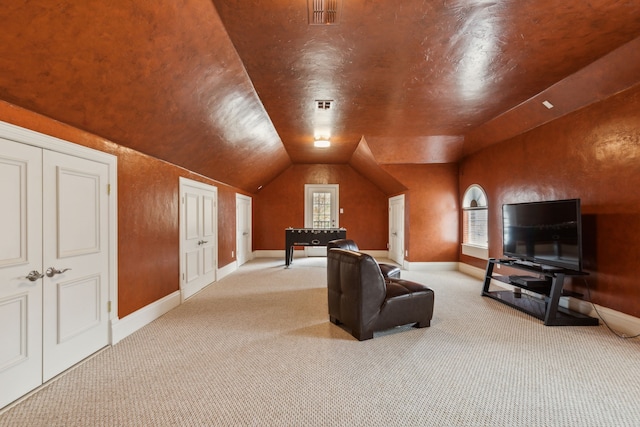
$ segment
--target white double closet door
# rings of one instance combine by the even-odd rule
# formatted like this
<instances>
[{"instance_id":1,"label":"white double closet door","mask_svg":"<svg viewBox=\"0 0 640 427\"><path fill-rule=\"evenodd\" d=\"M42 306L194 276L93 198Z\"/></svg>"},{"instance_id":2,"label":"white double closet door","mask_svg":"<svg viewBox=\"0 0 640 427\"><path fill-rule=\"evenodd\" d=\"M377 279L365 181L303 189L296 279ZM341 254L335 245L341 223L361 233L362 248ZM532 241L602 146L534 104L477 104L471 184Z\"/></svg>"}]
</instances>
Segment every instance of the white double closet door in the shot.
<instances>
[{"instance_id":1,"label":"white double closet door","mask_svg":"<svg viewBox=\"0 0 640 427\"><path fill-rule=\"evenodd\" d=\"M179 181L181 197L180 228L180 243L181 283L182 299L186 300L216 280L217 266L217 193L216 187L181 177Z\"/></svg>"},{"instance_id":2,"label":"white double closet door","mask_svg":"<svg viewBox=\"0 0 640 427\"><path fill-rule=\"evenodd\" d=\"M0 409L108 344L109 340L108 311L109 288L108 281L109 258L108 251L108 165L7 140L0 139L0 297Z\"/></svg>"}]
</instances>

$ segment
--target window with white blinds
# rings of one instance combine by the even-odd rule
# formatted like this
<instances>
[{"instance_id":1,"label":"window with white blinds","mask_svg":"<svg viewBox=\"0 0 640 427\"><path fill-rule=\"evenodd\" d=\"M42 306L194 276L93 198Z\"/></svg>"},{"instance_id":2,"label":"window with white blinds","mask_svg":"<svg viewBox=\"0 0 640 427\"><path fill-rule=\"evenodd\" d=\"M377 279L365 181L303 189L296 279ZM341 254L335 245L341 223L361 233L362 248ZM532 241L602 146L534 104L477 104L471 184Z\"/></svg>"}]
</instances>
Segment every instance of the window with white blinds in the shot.
<instances>
[{"instance_id":1,"label":"window with white blinds","mask_svg":"<svg viewBox=\"0 0 640 427\"><path fill-rule=\"evenodd\" d=\"M486 247L488 246L488 228L487 223L488 209L486 208L465 208L463 211L463 243Z\"/></svg>"}]
</instances>

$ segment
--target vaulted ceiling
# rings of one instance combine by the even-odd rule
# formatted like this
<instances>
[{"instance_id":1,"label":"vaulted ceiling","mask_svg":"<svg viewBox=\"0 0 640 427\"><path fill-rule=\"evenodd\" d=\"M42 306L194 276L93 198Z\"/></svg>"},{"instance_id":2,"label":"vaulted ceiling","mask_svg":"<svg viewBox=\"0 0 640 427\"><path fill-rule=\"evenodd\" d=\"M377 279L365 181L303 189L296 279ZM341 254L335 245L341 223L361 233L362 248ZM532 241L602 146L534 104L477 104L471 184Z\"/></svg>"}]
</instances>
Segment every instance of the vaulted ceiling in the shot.
<instances>
[{"instance_id":1,"label":"vaulted ceiling","mask_svg":"<svg viewBox=\"0 0 640 427\"><path fill-rule=\"evenodd\" d=\"M640 3L636 0L411 0L396 1L338 0L337 22L329 25L311 25L307 0L137 0L106 2L102 0L11 0L0 11L0 99L28 109L250 192L272 180L292 163L349 163L374 180L380 179L379 164L456 162L467 154L640 83ZM313 139L330 136L331 148L314 148ZM541 101L551 101L553 109L544 108ZM316 0L316 4L330 4L335 0Z\"/></svg>"}]
</instances>

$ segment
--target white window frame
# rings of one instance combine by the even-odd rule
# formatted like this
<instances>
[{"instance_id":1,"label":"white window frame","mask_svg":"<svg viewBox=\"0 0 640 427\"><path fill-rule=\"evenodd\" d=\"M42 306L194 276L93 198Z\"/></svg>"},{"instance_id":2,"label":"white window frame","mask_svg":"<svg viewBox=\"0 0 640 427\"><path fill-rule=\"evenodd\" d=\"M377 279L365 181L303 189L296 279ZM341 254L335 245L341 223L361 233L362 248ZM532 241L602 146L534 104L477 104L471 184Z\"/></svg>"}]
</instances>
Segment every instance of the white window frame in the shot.
<instances>
[{"instance_id":1,"label":"white window frame","mask_svg":"<svg viewBox=\"0 0 640 427\"><path fill-rule=\"evenodd\" d=\"M466 241L466 236L463 231L462 241L462 254L482 259L488 259L488 214L488 204L486 194L482 187L476 184L471 184L464 193L462 204L462 221L465 221L466 216L465 212L476 211L485 211L486 215L486 220L485 224L486 228L485 232L487 237L487 241L483 244L478 242L470 243ZM463 224L463 230L465 229L466 224Z\"/></svg>"}]
</instances>

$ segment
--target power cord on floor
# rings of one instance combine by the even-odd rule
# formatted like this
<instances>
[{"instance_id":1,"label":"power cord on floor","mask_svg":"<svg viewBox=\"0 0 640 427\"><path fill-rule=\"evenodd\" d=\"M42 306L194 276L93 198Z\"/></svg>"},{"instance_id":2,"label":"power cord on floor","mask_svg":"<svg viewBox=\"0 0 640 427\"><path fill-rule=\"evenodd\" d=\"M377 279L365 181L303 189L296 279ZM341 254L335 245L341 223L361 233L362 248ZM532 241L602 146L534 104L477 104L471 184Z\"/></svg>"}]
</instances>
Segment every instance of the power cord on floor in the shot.
<instances>
[{"instance_id":1,"label":"power cord on floor","mask_svg":"<svg viewBox=\"0 0 640 427\"><path fill-rule=\"evenodd\" d=\"M596 306L592 301L589 284L585 277L584 281L587 291L588 301L592 306L599 318L610 331L614 334L620 338L627 339L632 339L640 337L640 333L630 336L619 332L613 329L607 322L598 310Z\"/></svg>"}]
</instances>

